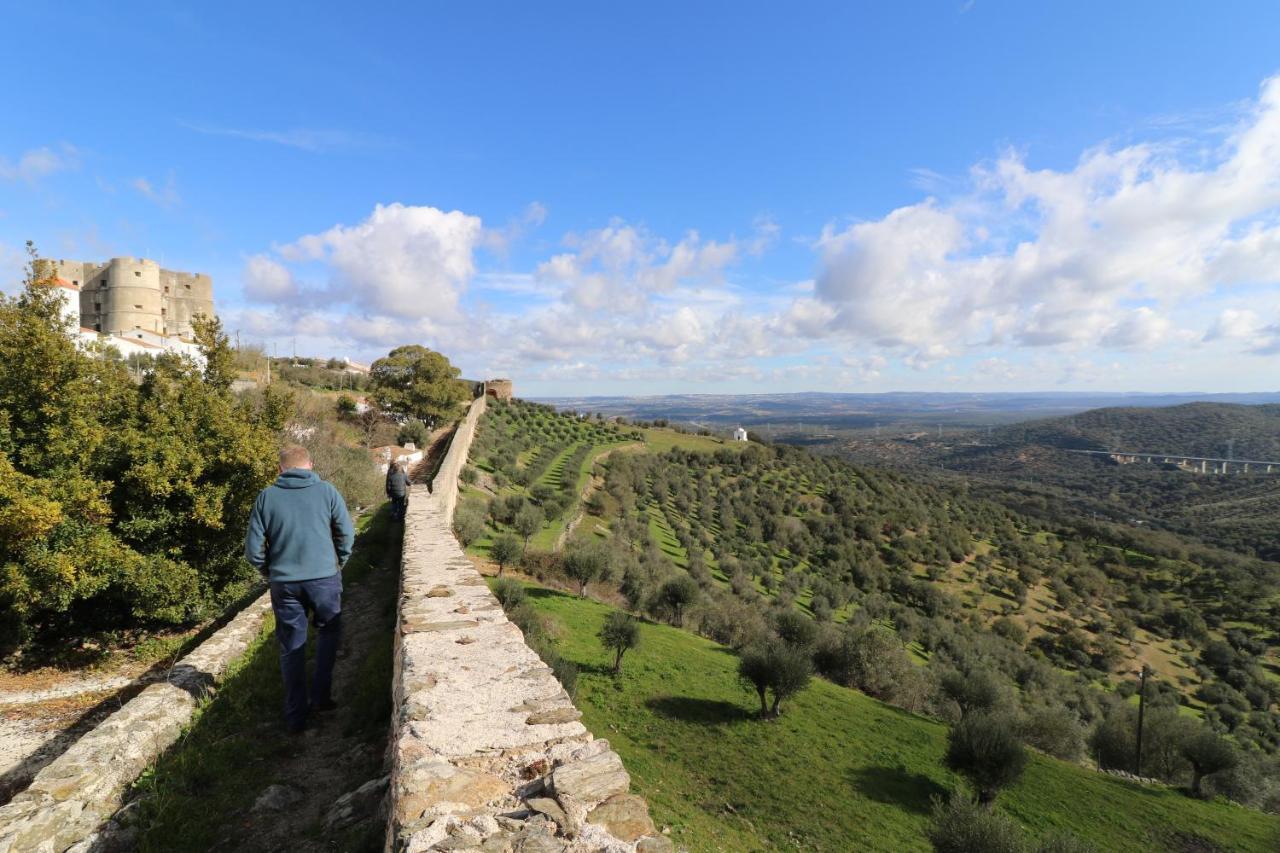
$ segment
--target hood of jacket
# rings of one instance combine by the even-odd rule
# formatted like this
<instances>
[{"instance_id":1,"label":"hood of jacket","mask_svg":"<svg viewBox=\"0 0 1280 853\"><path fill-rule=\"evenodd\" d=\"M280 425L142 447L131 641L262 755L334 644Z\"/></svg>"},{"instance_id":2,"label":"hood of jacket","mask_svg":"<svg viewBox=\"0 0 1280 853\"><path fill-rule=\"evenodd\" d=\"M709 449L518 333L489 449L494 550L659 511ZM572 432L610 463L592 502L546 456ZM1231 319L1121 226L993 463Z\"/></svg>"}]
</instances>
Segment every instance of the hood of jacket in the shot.
<instances>
[{"instance_id":1,"label":"hood of jacket","mask_svg":"<svg viewBox=\"0 0 1280 853\"><path fill-rule=\"evenodd\" d=\"M278 487L288 489L298 489L307 488L323 482L315 472L307 469L293 468L285 471L280 474L274 484Z\"/></svg>"}]
</instances>

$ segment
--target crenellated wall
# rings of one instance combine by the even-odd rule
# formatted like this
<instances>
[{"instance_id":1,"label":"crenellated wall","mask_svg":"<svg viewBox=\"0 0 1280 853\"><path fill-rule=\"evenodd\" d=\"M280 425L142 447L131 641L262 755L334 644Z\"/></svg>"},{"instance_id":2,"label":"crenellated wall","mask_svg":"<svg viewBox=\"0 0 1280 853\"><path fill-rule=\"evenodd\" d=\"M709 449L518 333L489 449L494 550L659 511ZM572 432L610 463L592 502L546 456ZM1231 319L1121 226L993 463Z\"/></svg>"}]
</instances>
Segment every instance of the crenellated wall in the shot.
<instances>
[{"instance_id":1,"label":"crenellated wall","mask_svg":"<svg viewBox=\"0 0 1280 853\"><path fill-rule=\"evenodd\" d=\"M630 779L618 755L581 725L579 712L552 673L524 641L461 548L451 530L460 474L486 400L480 397L457 430L430 492L416 485L406 517L395 666L389 821L386 849L395 853L464 848L491 851L607 851L650 853L671 850L671 843L654 829L645 801L629 792Z\"/></svg>"}]
</instances>

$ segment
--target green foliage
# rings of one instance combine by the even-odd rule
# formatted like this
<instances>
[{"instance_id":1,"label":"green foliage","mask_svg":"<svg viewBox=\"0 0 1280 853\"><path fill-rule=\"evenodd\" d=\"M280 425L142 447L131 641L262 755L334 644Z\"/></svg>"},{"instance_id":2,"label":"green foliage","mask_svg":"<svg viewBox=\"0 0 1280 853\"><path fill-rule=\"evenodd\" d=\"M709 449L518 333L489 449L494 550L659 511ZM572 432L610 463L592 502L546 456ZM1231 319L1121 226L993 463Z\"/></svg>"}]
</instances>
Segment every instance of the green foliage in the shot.
<instances>
[{"instance_id":1,"label":"green foliage","mask_svg":"<svg viewBox=\"0 0 1280 853\"><path fill-rule=\"evenodd\" d=\"M288 398L271 391L248 403L230 394L234 356L218 321L198 318L194 327L205 365L171 355L161 356L135 384L118 360L80 351L61 325L52 286L32 273L22 294L0 300L0 482L0 646L130 625L182 623L235 594L253 574L240 557L245 519L258 490L272 480L277 437L290 409Z\"/></svg>"},{"instance_id":2,"label":"green foliage","mask_svg":"<svg viewBox=\"0 0 1280 853\"><path fill-rule=\"evenodd\" d=\"M492 591L505 611L512 611L526 601L525 586L513 578L497 578L492 586Z\"/></svg>"},{"instance_id":3,"label":"green foliage","mask_svg":"<svg viewBox=\"0 0 1280 853\"><path fill-rule=\"evenodd\" d=\"M633 790L648 800L655 823L671 827L671 842L694 853L764 849L928 851L929 798L954 788L959 781L940 764L946 747L946 727L819 679L789 701L780 724L759 725L753 715L759 704L744 694L737 673L737 658L723 647L691 633L658 624L644 624L642 645L628 654L622 675L611 674L612 654L601 646L597 634L614 608L576 596L530 586L529 604L558 623L558 654L580 667L576 703L589 730L607 735L632 776ZM1137 785L1033 752L1021 781L1001 794L999 809L1025 826L1032 836L1067 831L1109 853L1132 853L1176 849L1194 839L1203 849L1272 853L1279 821L1273 816L1227 804L1196 800L1172 789ZM1206 789L1223 774L1208 778Z\"/></svg>"},{"instance_id":4,"label":"green foliage","mask_svg":"<svg viewBox=\"0 0 1280 853\"><path fill-rule=\"evenodd\" d=\"M775 639L744 650L740 656L739 677L756 690L761 705L760 712L762 718L775 718L781 715L781 702L795 695L808 686L813 669L812 659L807 651Z\"/></svg>"},{"instance_id":5,"label":"green foliage","mask_svg":"<svg viewBox=\"0 0 1280 853\"><path fill-rule=\"evenodd\" d=\"M580 595L585 597L587 584L605 574L608 567L608 551L601 545L594 542L577 543L566 553L563 563L564 573L578 585Z\"/></svg>"},{"instance_id":6,"label":"green foliage","mask_svg":"<svg viewBox=\"0 0 1280 853\"><path fill-rule=\"evenodd\" d=\"M954 795L947 800L935 798L933 802L932 820L927 833L935 853L1026 853L1027 847L1024 831L1017 823L1004 814L986 807L968 798Z\"/></svg>"},{"instance_id":7,"label":"green foliage","mask_svg":"<svg viewBox=\"0 0 1280 853\"><path fill-rule=\"evenodd\" d=\"M460 371L443 355L419 345L408 345L397 348L386 356L375 361L370 370L371 395L378 407L386 413L416 418L434 427L451 420L458 414L459 408L471 395L468 385L458 379Z\"/></svg>"},{"instance_id":8,"label":"green foliage","mask_svg":"<svg viewBox=\"0 0 1280 853\"><path fill-rule=\"evenodd\" d=\"M345 393L339 395L336 401L336 409L339 414L343 416L355 415L357 404L354 398L350 395Z\"/></svg>"},{"instance_id":9,"label":"green foliage","mask_svg":"<svg viewBox=\"0 0 1280 853\"><path fill-rule=\"evenodd\" d=\"M490 550L490 558L499 565L499 575L509 565L520 558L522 550L520 542L510 535L501 535L494 540Z\"/></svg>"},{"instance_id":10,"label":"green foliage","mask_svg":"<svg viewBox=\"0 0 1280 853\"><path fill-rule=\"evenodd\" d=\"M458 506L454 520L454 530L463 546L467 547L484 535L486 525L483 510L472 504Z\"/></svg>"},{"instance_id":11,"label":"green foliage","mask_svg":"<svg viewBox=\"0 0 1280 853\"><path fill-rule=\"evenodd\" d=\"M683 611L698 599L700 590L696 582L686 574L671 579L664 583L657 592L652 606L657 611L664 613L674 625L683 625Z\"/></svg>"},{"instance_id":12,"label":"green foliage","mask_svg":"<svg viewBox=\"0 0 1280 853\"><path fill-rule=\"evenodd\" d=\"M426 450L430 441L431 431L424 422L416 418L411 418L401 426L397 435L397 443L402 446L412 443L419 449Z\"/></svg>"},{"instance_id":13,"label":"green foliage","mask_svg":"<svg viewBox=\"0 0 1280 853\"><path fill-rule=\"evenodd\" d=\"M1193 772L1191 791L1197 796L1202 796L1202 782L1205 776L1232 769L1239 760L1236 750L1228 741L1219 735L1205 728L1189 737L1180 745L1181 754L1191 765Z\"/></svg>"},{"instance_id":14,"label":"green foliage","mask_svg":"<svg viewBox=\"0 0 1280 853\"><path fill-rule=\"evenodd\" d=\"M634 617L619 611L610 614L598 635L605 648L612 650L615 654L613 669L615 673L621 672L621 665L624 654L638 645L640 637L639 623Z\"/></svg>"},{"instance_id":15,"label":"green foliage","mask_svg":"<svg viewBox=\"0 0 1280 853\"><path fill-rule=\"evenodd\" d=\"M965 776L974 788L978 802L985 804L993 803L1000 790L1014 783L1022 774L1027 762L1027 754L1017 735L1014 723L1006 715L987 712L971 712L953 726L948 738L948 749L944 760L947 767Z\"/></svg>"}]
</instances>

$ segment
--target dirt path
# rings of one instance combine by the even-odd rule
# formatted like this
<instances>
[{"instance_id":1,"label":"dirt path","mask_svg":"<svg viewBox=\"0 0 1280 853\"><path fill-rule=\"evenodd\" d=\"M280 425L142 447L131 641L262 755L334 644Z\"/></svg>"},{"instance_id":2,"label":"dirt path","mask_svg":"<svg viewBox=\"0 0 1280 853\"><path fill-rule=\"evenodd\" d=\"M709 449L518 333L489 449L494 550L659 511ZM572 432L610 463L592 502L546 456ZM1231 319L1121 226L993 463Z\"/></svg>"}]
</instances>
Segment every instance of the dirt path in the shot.
<instances>
[{"instance_id":1,"label":"dirt path","mask_svg":"<svg viewBox=\"0 0 1280 853\"><path fill-rule=\"evenodd\" d=\"M557 538L554 547L554 551L561 551L570 537L585 517L586 511L586 502L593 493L603 487L604 479L592 474L584 485L579 496L574 515ZM601 462L616 451L629 450L643 445L627 444L608 448L592 457L590 469L594 470L595 465Z\"/></svg>"},{"instance_id":2,"label":"dirt path","mask_svg":"<svg viewBox=\"0 0 1280 853\"><path fill-rule=\"evenodd\" d=\"M152 776L137 792L135 833L130 843L117 848L147 851L287 851L301 853L380 850L385 827L377 813L386 787L385 757L391 707L392 650L401 532L385 506L357 541L356 551L344 577L343 640L335 670L333 696L340 706L333 713L313 714L305 733L291 737L283 729L277 645L270 635L250 655L242 669L226 683L175 748L160 759Z\"/></svg>"}]
</instances>

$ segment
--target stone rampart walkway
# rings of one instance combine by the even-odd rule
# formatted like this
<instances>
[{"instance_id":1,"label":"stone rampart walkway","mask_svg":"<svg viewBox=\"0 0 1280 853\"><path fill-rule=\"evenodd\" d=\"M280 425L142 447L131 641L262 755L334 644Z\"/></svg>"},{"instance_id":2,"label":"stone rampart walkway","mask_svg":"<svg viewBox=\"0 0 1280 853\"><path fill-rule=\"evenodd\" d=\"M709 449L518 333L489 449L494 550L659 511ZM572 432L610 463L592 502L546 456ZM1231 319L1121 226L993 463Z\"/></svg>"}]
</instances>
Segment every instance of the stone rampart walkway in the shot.
<instances>
[{"instance_id":1,"label":"stone rampart walkway","mask_svg":"<svg viewBox=\"0 0 1280 853\"><path fill-rule=\"evenodd\" d=\"M459 475L485 401L478 400L457 433L431 492L415 486L406 520L397 645L388 849L394 851L456 850L511 851L668 851L671 843L655 831L644 800L629 793L630 779L618 756L579 722L580 714L551 671L525 643L458 544L450 528Z\"/></svg>"}]
</instances>

